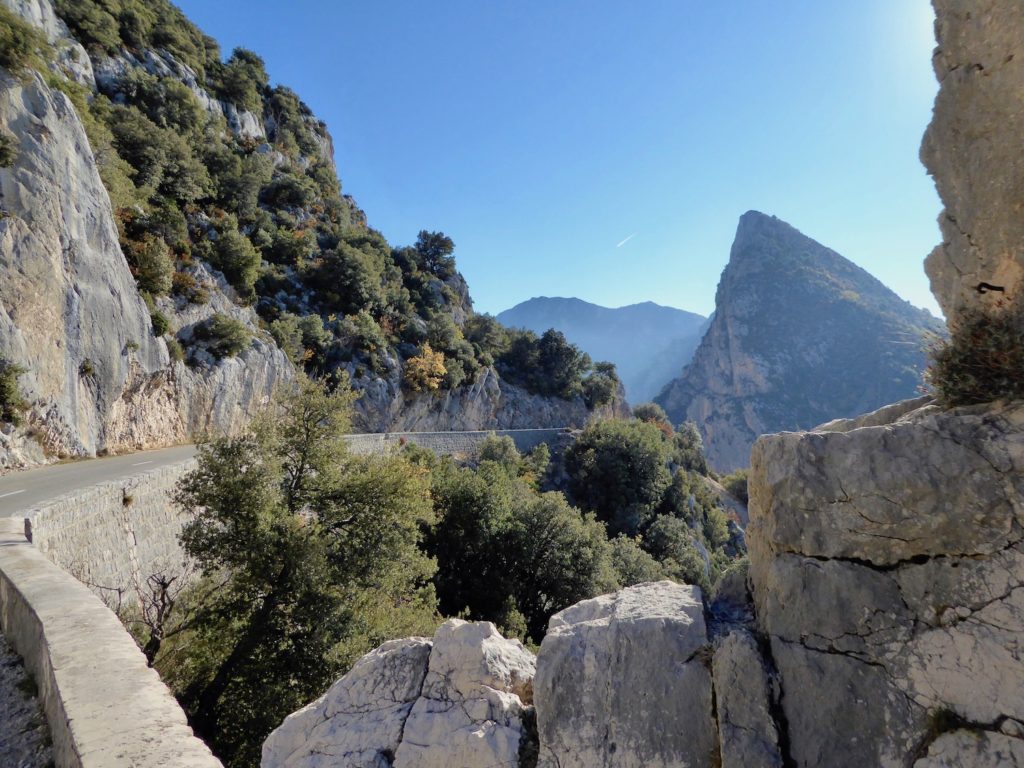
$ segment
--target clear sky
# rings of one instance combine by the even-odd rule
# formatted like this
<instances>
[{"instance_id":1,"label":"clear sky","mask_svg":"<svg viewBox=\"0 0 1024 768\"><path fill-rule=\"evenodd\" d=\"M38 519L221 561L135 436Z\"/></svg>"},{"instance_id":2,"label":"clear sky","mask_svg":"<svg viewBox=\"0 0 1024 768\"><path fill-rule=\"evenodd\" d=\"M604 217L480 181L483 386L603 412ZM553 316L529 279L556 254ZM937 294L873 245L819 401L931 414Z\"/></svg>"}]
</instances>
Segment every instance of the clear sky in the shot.
<instances>
[{"instance_id":1,"label":"clear sky","mask_svg":"<svg viewBox=\"0 0 1024 768\"><path fill-rule=\"evenodd\" d=\"M273 81L289 85L326 121L334 137L342 187L365 208L370 223L395 244L411 244L420 228L442 230L456 241L458 265L468 280L478 310L495 313L533 296L575 296L611 307L647 300L708 314L740 214L751 208L774 214L864 267L905 298L937 313L920 262L940 239L936 219L941 206L917 153L937 87L931 70L932 12L928 0L635 0L360 0L179 0L185 13L229 51L240 45L263 56Z\"/></svg>"}]
</instances>

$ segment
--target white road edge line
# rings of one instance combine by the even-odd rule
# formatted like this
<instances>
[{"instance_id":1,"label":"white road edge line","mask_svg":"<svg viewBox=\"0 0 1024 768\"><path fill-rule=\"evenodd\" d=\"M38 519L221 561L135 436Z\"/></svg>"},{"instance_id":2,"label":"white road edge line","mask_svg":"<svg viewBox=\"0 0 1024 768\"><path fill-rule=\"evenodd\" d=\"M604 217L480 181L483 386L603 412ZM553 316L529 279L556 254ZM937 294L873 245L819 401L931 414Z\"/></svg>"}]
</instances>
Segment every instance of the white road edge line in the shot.
<instances>
[{"instance_id":1,"label":"white road edge line","mask_svg":"<svg viewBox=\"0 0 1024 768\"><path fill-rule=\"evenodd\" d=\"M22 490L13 491L8 493L0 494L0 498L4 498L10 496L19 494L25 492L23 488Z\"/></svg>"},{"instance_id":2,"label":"white road edge line","mask_svg":"<svg viewBox=\"0 0 1024 768\"><path fill-rule=\"evenodd\" d=\"M151 461L146 461L133 464L131 465L134 466L140 466L144 465L151 464L153 463L152 459Z\"/></svg>"}]
</instances>

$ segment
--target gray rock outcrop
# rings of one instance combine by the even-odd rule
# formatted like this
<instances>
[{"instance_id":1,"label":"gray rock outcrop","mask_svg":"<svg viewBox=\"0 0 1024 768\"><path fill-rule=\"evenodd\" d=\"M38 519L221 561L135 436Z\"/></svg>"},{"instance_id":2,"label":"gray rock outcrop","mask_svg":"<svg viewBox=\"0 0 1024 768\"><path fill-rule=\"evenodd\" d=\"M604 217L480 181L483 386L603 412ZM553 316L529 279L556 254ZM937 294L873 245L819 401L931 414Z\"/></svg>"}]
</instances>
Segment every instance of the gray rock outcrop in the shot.
<instances>
[{"instance_id":1,"label":"gray rock outcrop","mask_svg":"<svg viewBox=\"0 0 1024 768\"><path fill-rule=\"evenodd\" d=\"M595 768L599 766L700 768L713 765L717 744L713 720L711 672L701 654L708 642L700 588L658 581L579 603L553 616L539 653L534 693L540 744L539 766L550 768Z\"/></svg>"},{"instance_id":2,"label":"gray rock outcrop","mask_svg":"<svg viewBox=\"0 0 1024 768\"><path fill-rule=\"evenodd\" d=\"M689 366L656 397L675 424L688 419L699 424L710 464L721 473L749 465L750 446L760 434L811 428L826 420L857 415L915 394L925 365L924 340L928 332L942 332L942 324L925 311L912 307L864 270L775 217L751 211L741 216L729 261L718 284L715 314Z\"/></svg>"},{"instance_id":3,"label":"gray rock outcrop","mask_svg":"<svg viewBox=\"0 0 1024 768\"><path fill-rule=\"evenodd\" d=\"M240 356L193 367L171 362L165 341L153 335L151 319L120 248L111 205L81 121L68 97L47 85L38 73L16 78L0 70L0 123L18 142L14 164L0 170L0 344L0 357L28 369L18 382L31 405L27 418L31 432L49 456L81 456L178 443L206 430L234 431L242 427L279 384L290 379L294 370L283 353L259 329L254 311L234 305L224 283L195 319L167 306L175 329L220 311L242 321L256 334L253 344ZM64 50L75 49L47 0L5 0L8 6L39 27ZM0 438L0 468L37 462L45 458L37 445L11 433ZM83 51L76 61L89 62Z\"/></svg>"},{"instance_id":4,"label":"gray rock outcrop","mask_svg":"<svg viewBox=\"0 0 1024 768\"><path fill-rule=\"evenodd\" d=\"M751 472L750 573L759 625L768 639L779 682L791 758L797 766L904 766L927 754L925 765L987 765L995 753L1008 754L1001 728L1024 719L1024 475L1024 405L993 405L943 411L929 404L906 413L890 408L890 423L871 418L819 431L768 436L755 444ZM971 735L970 739L948 736L953 730Z\"/></svg>"},{"instance_id":5,"label":"gray rock outcrop","mask_svg":"<svg viewBox=\"0 0 1024 768\"><path fill-rule=\"evenodd\" d=\"M355 386L362 394L355 406L353 423L357 430L367 432L402 431L449 431L562 427L584 427L590 420L604 416L629 417L629 409L622 394L607 406L591 411L580 397L569 400L536 395L502 380L493 368L483 369L472 382L451 390L435 393L426 392L410 393L402 385L400 370L396 366L388 376L365 380L353 378Z\"/></svg>"},{"instance_id":6,"label":"gray rock outcrop","mask_svg":"<svg viewBox=\"0 0 1024 768\"><path fill-rule=\"evenodd\" d=\"M1024 5L1004 0L935 0L937 43L932 63L941 86L921 151L921 159L933 176L945 209L939 219L944 241L930 255L925 264L934 295L948 318L955 318L961 310L969 308L994 309L1014 302L1024 289L1024 220L1019 214L1024 195L1024 154L1020 150L1020 138L1024 133L1024 113L1019 106L1024 94ZM1001 291L978 291L983 283L1005 289Z\"/></svg>"},{"instance_id":7,"label":"gray rock outcrop","mask_svg":"<svg viewBox=\"0 0 1024 768\"><path fill-rule=\"evenodd\" d=\"M518 641L505 640L489 622L472 623L453 619L440 626L432 641L423 637L392 641L366 655L320 699L290 716L264 742L261 768L452 768L459 766L517 767L525 707L529 704L535 659Z\"/></svg>"}]
</instances>

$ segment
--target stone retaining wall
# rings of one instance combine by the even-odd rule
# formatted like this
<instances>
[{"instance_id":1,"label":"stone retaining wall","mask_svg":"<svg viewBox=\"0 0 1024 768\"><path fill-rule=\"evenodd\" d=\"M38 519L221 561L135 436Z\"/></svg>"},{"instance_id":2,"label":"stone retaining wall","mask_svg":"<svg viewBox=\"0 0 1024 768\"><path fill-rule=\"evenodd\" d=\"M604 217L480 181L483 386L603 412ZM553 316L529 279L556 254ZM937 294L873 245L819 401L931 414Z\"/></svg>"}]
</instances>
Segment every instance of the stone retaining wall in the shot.
<instances>
[{"instance_id":1,"label":"stone retaining wall","mask_svg":"<svg viewBox=\"0 0 1024 768\"><path fill-rule=\"evenodd\" d=\"M56 766L60 768L168 768L222 768L206 746L194 736L180 707L114 614L89 589L55 565L25 539L21 518L0 518L0 628L34 678L51 731Z\"/></svg>"},{"instance_id":2,"label":"stone retaining wall","mask_svg":"<svg viewBox=\"0 0 1024 768\"><path fill-rule=\"evenodd\" d=\"M153 470L128 479L113 481L69 494L41 504L24 512L27 537L43 555L94 590L110 605L132 598L150 575L161 572L179 574L185 571L185 557L176 538L187 518L171 501L171 492L180 478L196 466L194 458L183 462Z\"/></svg>"},{"instance_id":3,"label":"stone retaining wall","mask_svg":"<svg viewBox=\"0 0 1024 768\"><path fill-rule=\"evenodd\" d=\"M378 454L411 443L431 450L440 455L453 455L468 456L474 454L489 435L508 436L512 438L520 452L526 453L542 443L553 444L562 436L570 432L570 428L551 428L549 429L527 429L455 432L398 432L348 435L346 439L352 452L358 454Z\"/></svg>"}]
</instances>

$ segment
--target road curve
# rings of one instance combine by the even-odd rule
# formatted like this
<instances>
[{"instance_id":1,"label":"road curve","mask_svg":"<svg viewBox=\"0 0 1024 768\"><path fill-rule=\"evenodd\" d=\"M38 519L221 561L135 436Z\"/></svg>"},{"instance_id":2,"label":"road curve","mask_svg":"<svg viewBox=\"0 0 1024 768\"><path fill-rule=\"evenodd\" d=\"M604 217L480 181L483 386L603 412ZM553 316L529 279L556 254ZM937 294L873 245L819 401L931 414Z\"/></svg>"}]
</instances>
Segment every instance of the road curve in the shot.
<instances>
[{"instance_id":1,"label":"road curve","mask_svg":"<svg viewBox=\"0 0 1024 768\"><path fill-rule=\"evenodd\" d=\"M77 461L11 473L0 477L0 517L12 517L37 504L73 491L107 482L128 478L164 466L181 462L195 455L196 449L192 444L104 458Z\"/></svg>"}]
</instances>

